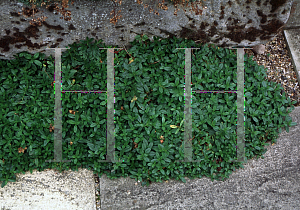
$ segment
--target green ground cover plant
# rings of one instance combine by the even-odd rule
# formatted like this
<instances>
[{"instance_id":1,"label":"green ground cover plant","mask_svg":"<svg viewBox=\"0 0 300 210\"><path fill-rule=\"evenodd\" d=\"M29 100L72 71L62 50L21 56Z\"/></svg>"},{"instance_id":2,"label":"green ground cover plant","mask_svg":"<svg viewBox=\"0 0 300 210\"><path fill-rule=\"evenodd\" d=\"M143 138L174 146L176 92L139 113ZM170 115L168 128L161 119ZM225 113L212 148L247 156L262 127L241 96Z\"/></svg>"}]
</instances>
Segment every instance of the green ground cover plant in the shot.
<instances>
[{"instance_id":1,"label":"green ground cover plant","mask_svg":"<svg viewBox=\"0 0 300 210\"><path fill-rule=\"evenodd\" d=\"M36 170L41 171L48 168L63 170L76 170L80 167L91 169L101 177L104 173L111 179L128 176L141 181L143 186L173 178L185 182L184 176L191 178L206 176L214 180L225 180L235 169L243 168L243 162L229 162L236 158L236 140L237 98L236 93L192 93L192 130L193 160L201 160L201 162L175 162L184 158L184 150L182 146L184 137L184 118L185 50L175 48L201 48L192 50L192 90L237 90L237 56L233 50L198 44L191 40L174 38L160 40L155 36L152 43L146 35L135 37L129 49L115 50L114 68L115 74L115 100L114 104L115 114L115 157L123 162L96 162L106 159L106 120L107 100L106 93L62 93L62 148L63 160L71 160L70 163L44 162L54 159L54 131L53 133L55 98L53 89L55 61L52 55L46 58L44 53L31 54L27 52L17 53L14 60L0 60L0 98L1 102L0 107L0 179L3 188L9 181L16 182L16 173ZM264 157L266 142L276 143L278 136L283 126L289 133L289 127L296 125L288 115L294 108L290 99L280 95L281 85L266 80L266 70L245 54L244 58L245 80L245 159ZM62 51L61 61L62 65L62 90L107 90L107 50L98 48L114 48L110 45L106 45L100 40L87 39L69 45L69 49Z\"/></svg>"}]
</instances>

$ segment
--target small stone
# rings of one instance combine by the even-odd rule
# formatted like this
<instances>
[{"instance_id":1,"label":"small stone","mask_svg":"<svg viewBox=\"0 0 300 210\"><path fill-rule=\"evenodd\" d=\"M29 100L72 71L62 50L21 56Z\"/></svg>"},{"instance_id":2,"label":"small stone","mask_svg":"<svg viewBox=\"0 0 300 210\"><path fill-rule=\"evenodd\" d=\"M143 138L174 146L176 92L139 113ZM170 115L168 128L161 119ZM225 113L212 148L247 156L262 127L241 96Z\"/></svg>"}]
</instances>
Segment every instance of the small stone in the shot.
<instances>
[{"instance_id":1,"label":"small stone","mask_svg":"<svg viewBox=\"0 0 300 210\"><path fill-rule=\"evenodd\" d=\"M257 45L253 47L252 51L256 54L263 54L265 50L265 46L261 44L259 45Z\"/></svg>"}]
</instances>

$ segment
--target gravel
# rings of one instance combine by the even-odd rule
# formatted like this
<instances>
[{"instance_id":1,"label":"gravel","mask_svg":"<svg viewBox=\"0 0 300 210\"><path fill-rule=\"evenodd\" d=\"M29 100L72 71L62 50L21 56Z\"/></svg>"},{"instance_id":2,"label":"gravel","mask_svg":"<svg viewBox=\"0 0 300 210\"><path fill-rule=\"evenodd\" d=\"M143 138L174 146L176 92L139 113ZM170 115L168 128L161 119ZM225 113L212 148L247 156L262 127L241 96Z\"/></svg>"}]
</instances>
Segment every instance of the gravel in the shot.
<instances>
[{"instance_id":1,"label":"gravel","mask_svg":"<svg viewBox=\"0 0 300 210\"><path fill-rule=\"evenodd\" d=\"M265 45L265 50L263 54L256 54L251 50L245 50L245 53L249 54L250 56L253 55L253 60L257 62L259 66L262 65L269 70L267 70L267 80L272 81L276 83L281 85L284 89L285 95L290 97L292 101L298 102L293 106L300 106L300 90L295 71L292 64L291 58L288 51L286 42L283 33L282 29L274 38L274 39L269 42ZM270 56L268 57L268 53Z\"/></svg>"}]
</instances>

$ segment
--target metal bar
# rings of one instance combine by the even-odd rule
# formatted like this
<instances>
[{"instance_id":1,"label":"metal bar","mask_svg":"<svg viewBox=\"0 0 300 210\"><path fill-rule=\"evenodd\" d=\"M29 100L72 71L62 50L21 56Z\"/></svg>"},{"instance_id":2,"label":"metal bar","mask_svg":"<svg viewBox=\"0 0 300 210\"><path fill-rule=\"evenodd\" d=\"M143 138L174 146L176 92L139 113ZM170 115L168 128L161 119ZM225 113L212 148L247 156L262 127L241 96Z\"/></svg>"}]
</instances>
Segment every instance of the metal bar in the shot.
<instances>
[{"instance_id":1,"label":"metal bar","mask_svg":"<svg viewBox=\"0 0 300 210\"><path fill-rule=\"evenodd\" d=\"M70 49L68 48L46 48L46 50L49 49L55 49L55 67L54 82L55 80L54 87L55 100L54 117L54 160L45 160L45 162L71 162L71 160L62 160L62 112L61 99L62 95L61 91L61 50Z\"/></svg>"}]
</instances>

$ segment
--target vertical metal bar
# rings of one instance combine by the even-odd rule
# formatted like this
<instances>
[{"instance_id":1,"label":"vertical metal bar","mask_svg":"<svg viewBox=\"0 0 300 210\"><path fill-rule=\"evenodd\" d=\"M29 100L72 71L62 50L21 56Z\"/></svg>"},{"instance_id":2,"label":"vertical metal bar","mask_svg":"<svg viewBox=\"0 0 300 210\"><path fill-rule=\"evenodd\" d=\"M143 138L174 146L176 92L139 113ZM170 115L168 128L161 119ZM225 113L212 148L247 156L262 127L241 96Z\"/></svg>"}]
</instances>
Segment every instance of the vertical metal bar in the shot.
<instances>
[{"instance_id":1,"label":"vertical metal bar","mask_svg":"<svg viewBox=\"0 0 300 210\"><path fill-rule=\"evenodd\" d=\"M184 120L185 118L184 127L184 140L183 144L184 150L184 160L178 160L174 162L201 162L201 160L192 160L192 123L191 102L192 95L191 86L191 49L193 48L175 48L178 49L185 49L185 91L184 96L185 101ZM198 48L194 48L192 49L196 49Z\"/></svg>"},{"instance_id":2,"label":"vertical metal bar","mask_svg":"<svg viewBox=\"0 0 300 210\"><path fill-rule=\"evenodd\" d=\"M48 49L55 49L55 67L54 82L55 80L54 87L55 100L54 119L54 160L45 160L45 162L71 162L71 160L62 160L62 112L61 99L62 95L61 90L62 92L61 85L61 50L67 49L69 48L45 48Z\"/></svg>"},{"instance_id":3,"label":"vertical metal bar","mask_svg":"<svg viewBox=\"0 0 300 210\"><path fill-rule=\"evenodd\" d=\"M107 49L107 130L107 159L105 160L98 160L98 162L122 162L122 160L119 161L115 159L115 145L114 124L114 49L123 49L121 48L98 48L101 49Z\"/></svg>"},{"instance_id":4,"label":"vertical metal bar","mask_svg":"<svg viewBox=\"0 0 300 210\"><path fill-rule=\"evenodd\" d=\"M232 49L237 49L237 147L236 145L237 151L237 159L229 162L244 162L246 161L245 156L245 128L244 123L245 125L244 118L245 105L244 84L244 48L229 48ZM251 48L246 48L249 49L253 49Z\"/></svg>"}]
</instances>

